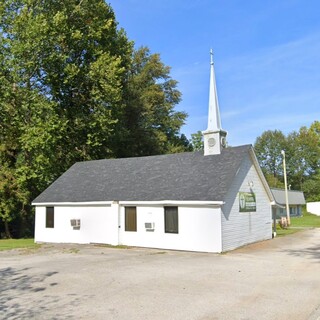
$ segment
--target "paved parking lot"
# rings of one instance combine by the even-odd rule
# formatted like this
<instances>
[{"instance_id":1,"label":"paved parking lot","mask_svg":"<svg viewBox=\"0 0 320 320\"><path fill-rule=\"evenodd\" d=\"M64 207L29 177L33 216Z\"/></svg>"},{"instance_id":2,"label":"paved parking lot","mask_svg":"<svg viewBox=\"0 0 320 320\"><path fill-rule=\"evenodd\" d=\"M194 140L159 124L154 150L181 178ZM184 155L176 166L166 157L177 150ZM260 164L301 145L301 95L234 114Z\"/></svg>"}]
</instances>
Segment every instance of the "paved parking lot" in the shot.
<instances>
[{"instance_id":1,"label":"paved parking lot","mask_svg":"<svg viewBox=\"0 0 320 320\"><path fill-rule=\"evenodd\" d=\"M136 319L211 319L282 319L299 320L303 319L316 320L320 319L320 228L301 232L294 235L276 239L253 245L222 255L136 248L126 249L116 249L91 245L44 245L39 250L20 250L0 252L0 319Z\"/></svg>"}]
</instances>

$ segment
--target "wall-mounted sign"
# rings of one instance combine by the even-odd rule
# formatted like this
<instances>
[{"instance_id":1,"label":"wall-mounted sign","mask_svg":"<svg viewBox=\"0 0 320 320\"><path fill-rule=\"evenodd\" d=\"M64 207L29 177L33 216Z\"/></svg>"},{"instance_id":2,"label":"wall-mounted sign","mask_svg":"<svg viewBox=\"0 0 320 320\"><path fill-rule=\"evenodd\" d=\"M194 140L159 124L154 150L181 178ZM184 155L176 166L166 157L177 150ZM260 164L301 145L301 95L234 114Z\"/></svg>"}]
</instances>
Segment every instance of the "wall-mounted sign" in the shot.
<instances>
[{"instance_id":1,"label":"wall-mounted sign","mask_svg":"<svg viewBox=\"0 0 320 320\"><path fill-rule=\"evenodd\" d=\"M256 212L256 198L254 193L252 192L240 192L238 193L239 197L239 211L242 212Z\"/></svg>"}]
</instances>

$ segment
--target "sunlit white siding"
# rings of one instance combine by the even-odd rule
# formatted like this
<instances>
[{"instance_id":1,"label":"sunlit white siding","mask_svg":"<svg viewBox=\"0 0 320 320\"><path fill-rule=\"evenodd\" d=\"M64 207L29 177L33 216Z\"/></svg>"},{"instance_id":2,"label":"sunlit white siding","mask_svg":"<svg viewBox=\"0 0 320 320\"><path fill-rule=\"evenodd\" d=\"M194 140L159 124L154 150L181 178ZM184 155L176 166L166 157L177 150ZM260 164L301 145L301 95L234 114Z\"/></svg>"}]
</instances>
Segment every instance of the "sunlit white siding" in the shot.
<instances>
[{"instance_id":1,"label":"sunlit white siding","mask_svg":"<svg viewBox=\"0 0 320 320\"><path fill-rule=\"evenodd\" d=\"M240 168L237 173L225 199L225 204L222 209L222 246L224 252L250 243L272 238L272 220L270 199L254 165L253 165L249 155L244 159ZM239 212L239 200L238 193L241 192L254 192L256 197L256 212Z\"/></svg>"}]
</instances>

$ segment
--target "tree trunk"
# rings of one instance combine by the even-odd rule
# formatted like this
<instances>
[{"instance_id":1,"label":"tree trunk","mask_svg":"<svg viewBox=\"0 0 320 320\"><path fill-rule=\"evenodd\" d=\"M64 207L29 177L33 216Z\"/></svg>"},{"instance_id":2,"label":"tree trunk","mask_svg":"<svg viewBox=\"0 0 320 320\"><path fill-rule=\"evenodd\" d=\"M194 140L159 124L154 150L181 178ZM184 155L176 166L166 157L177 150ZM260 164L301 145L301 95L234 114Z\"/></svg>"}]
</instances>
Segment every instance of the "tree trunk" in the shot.
<instances>
[{"instance_id":1,"label":"tree trunk","mask_svg":"<svg viewBox=\"0 0 320 320\"><path fill-rule=\"evenodd\" d=\"M11 233L10 233L8 221L4 221L5 231L5 235L7 239L11 239Z\"/></svg>"}]
</instances>

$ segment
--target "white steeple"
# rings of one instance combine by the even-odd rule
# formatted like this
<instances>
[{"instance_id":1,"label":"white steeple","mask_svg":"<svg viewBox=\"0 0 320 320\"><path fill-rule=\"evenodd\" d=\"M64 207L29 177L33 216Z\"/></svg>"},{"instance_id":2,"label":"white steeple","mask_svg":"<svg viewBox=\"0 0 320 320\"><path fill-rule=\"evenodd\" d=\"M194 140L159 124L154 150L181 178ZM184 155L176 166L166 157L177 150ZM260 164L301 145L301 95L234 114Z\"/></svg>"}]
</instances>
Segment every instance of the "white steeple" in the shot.
<instances>
[{"instance_id":1,"label":"white steeple","mask_svg":"<svg viewBox=\"0 0 320 320\"><path fill-rule=\"evenodd\" d=\"M226 138L227 132L221 129L221 124L220 113L217 93L215 76L213 58L213 52L211 48L210 53L210 77L209 100L208 121L208 125L207 130L203 132L204 142L204 155L220 154L222 148L226 147Z\"/></svg>"},{"instance_id":2,"label":"white steeple","mask_svg":"<svg viewBox=\"0 0 320 320\"><path fill-rule=\"evenodd\" d=\"M208 124L207 131L214 131L221 130L221 124L219 106L217 93L215 77L213 58L213 52L211 48L210 53L210 60L211 58L210 67L210 78L209 99L209 103L208 120Z\"/></svg>"}]
</instances>

